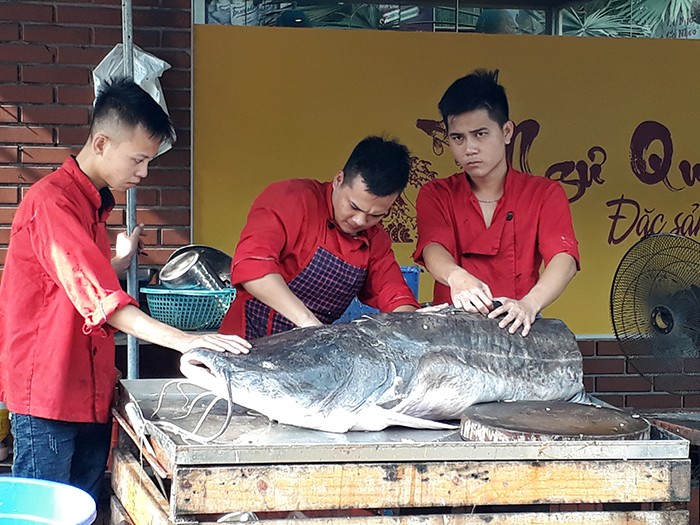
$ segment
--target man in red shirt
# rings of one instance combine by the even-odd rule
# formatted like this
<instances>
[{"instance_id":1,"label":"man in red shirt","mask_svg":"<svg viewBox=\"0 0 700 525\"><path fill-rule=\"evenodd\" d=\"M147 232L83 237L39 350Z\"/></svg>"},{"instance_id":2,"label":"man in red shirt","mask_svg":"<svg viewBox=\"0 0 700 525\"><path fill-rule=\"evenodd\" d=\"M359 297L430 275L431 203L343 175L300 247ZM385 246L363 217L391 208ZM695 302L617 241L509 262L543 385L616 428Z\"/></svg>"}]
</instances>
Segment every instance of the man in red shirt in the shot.
<instances>
[{"instance_id":1,"label":"man in red shirt","mask_svg":"<svg viewBox=\"0 0 700 525\"><path fill-rule=\"evenodd\" d=\"M118 252L112 261L106 225L107 217L115 202L110 188L122 191L137 185L147 174L148 164L156 155L162 142L174 140L173 128L167 113L144 91L130 80L117 79L107 84L96 99L88 140L76 157L68 158L60 168L34 184L25 195L15 215L0 290L0 397L12 413L14 448L13 475L70 483L98 497L110 446L112 397L116 380L114 332L118 330L156 344L182 352L198 347L236 353L247 352L250 344L236 336L188 334L150 318L137 307L137 301L122 290L115 269L126 269L139 246L140 226L126 240L127 250Z\"/></svg>"},{"instance_id":2,"label":"man in red shirt","mask_svg":"<svg viewBox=\"0 0 700 525\"><path fill-rule=\"evenodd\" d=\"M463 171L444 179L435 179L421 188L417 201L418 240L413 260L424 265L435 279L434 304L451 303L472 312L479 312L493 318L503 316L499 324L513 333L522 330L522 335L527 335L538 313L560 296L579 268L578 244L574 234L568 200L561 186L555 181L518 172L507 164L506 147L512 139L515 125L509 119L506 91L497 82L498 72L478 70L452 83L438 105L447 131L449 149ZM493 300L497 300L502 304L494 308ZM546 266L540 276L542 262Z\"/></svg>"},{"instance_id":3,"label":"man in red shirt","mask_svg":"<svg viewBox=\"0 0 700 525\"><path fill-rule=\"evenodd\" d=\"M232 261L231 281L239 291L221 326L220 332L236 334L251 339L300 327L328 324L338 319L357 294L362 302L383 311L414 311L418 305L394 257L390 239L380 223L408 181L410 162L407 149L401 144L378 137L367 137L356 146L342 170L329 183L306 179L296 179L273 183L258 196L251 208Z\"/></svg>"}]
</instances>

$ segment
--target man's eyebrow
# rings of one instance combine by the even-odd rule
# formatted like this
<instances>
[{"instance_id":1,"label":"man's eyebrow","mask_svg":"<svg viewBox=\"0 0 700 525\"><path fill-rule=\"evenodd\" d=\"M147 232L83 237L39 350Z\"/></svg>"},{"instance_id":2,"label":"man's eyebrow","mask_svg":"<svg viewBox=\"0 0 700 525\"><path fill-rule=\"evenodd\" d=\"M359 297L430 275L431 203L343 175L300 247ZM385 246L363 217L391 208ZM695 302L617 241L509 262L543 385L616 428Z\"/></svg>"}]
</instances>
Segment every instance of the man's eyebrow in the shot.
<instances>
[{"instance_id":1,"label":"man's eyebrow","mask_svg":"<svg viewBox=\"0 0 700 525\"><path fill-rule=\"evenodd\" d=\"M373 214L366 211L360 208L354 201L350 201L351 205L357 210L374 217L380 217L385 216L389 213L387 212L379 213L375 213Z\"/></svg>"}]
</instances>

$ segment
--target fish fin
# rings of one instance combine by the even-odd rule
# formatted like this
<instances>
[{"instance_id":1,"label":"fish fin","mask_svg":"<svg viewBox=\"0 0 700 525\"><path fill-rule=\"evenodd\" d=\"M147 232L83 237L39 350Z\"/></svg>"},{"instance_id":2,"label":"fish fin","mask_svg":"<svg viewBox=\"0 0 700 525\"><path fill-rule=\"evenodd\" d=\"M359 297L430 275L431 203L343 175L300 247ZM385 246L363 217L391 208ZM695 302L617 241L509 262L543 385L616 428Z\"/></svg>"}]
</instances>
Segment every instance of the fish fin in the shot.
<instances>
[{"instance_id":1,"label":"fish fin","mask_svg":"<svg viewBox=\"0 0 700 525\"><path fill-rule=\"evenodd\" d=\"M460 428L458 424L455 425L406 415L376 406L362 410L358 415L358 422L349 430L358 431L379 431L393 425L419 429L443 430Z\"/></svg>"}]
</instances>

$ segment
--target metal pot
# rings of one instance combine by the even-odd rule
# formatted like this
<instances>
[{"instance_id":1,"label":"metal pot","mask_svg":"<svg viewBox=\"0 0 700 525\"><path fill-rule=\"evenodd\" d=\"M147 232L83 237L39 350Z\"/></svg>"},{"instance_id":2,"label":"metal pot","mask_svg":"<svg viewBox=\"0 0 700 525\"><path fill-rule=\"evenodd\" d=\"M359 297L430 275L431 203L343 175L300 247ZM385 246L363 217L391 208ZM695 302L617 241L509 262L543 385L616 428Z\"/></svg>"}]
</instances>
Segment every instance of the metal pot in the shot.
<instances>
[{"instance_id":1,"label":"metal pot","mask_svg":"<svg viewBox=\"0 0 700 525\"><path fill-rule=\"evenodd\" d=\"M205 259L196 251L187 251L169 260L159 272L159 278L162 285L168 288L176 289L199 288L214 290L221 290L226 287L218 275L212 269Z\"/></svg>"}]
</instances>

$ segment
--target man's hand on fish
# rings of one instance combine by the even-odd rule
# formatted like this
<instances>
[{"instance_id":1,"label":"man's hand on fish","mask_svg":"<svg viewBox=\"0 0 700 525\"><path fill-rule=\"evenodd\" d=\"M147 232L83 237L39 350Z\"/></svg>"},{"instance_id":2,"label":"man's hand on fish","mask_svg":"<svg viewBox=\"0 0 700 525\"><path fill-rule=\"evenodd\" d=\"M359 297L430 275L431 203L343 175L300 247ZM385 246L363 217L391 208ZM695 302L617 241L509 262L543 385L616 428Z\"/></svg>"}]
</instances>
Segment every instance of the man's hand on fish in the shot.
<instances>
[{"instance_id":1,"label":"man's hand on fish","mask_svg":"<svg viewBox=\"0 0 700 525\"><path fill-rule=\"evenodd\" d=\"M421 313L431 313L440 311L446 308L452 306L448 303L444 303L436 305L431 305L429 304L421 307L420 309L416 310L416 312Z\"/></svg>"},{"instance_id":2,"label":"man's hand on fish","mask_svg":"<svg viewBox=\"0 0 700 525\"><path fill-rule=\"evenodd\" d=\"M538 311L534 309L525 301L519 301L504 297L499 297L494 302L495 306L488 315L489 318L499 318L499 328L508 328L509 333L514 334L522 327L522 336L527 336L536 317Z\"/></svg>"},{"instance_id":3,"label":"man's hand on fish","mask_svg":"<svg viewBox=\"0 0 700 525\"><path fill-rule=\"evenodd\" d=\"M248 354L251 347L250 342L236 335L227 335L215 333L202 334L192 335L190 340L187 345L187 350L191 350L197 348L203 348L224 353L226 352L234 354Z\"/></svg>"},{"instance_id":4,"label":"man's hand on fish","mask_svg":"<svg viewBox=\"0 0 700 525\"><path fill-rule=\"evenodd\" d=\"M484 315L488 315L492 307L493 296L488 285L475 277L462 268L456 268L448 277L447 283L450 287L452 302L454 306L463 308L466 312L475 313L479 312Z\"/></svg>"}]
</instances>

